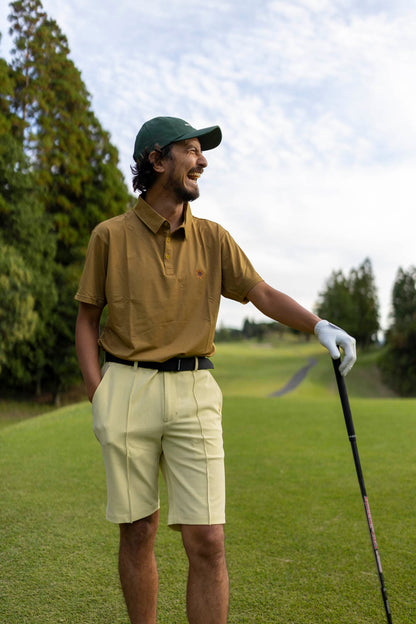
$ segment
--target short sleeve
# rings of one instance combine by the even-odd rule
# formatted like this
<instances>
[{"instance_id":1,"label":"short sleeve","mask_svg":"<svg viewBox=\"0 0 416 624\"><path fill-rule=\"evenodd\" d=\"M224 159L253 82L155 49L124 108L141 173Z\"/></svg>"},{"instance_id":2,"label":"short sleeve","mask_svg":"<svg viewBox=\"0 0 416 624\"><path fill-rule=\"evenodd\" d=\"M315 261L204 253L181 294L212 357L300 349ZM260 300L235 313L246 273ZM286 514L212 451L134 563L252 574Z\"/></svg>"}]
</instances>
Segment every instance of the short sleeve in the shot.
<instances>
[{"instance_id":1,"label":"short sleeve","mask_svg":"<svg viewBox=\"0 0 416 624\"><path fill-rule=\"evenodd\" d=\"M107 303L106 299L105 288L108 257L108 236L103 228L98 226L92 233L87 250L84 268L80 281L78 290L74 298L79 302L88 303L103 308Z\"/></svg>"},{"instance_id":2,"label":"short sleeve","mask_svg":"<svg viewBox=\"0 0 416 624\"><path fill-rule=\"evenodd\" d=\"M260 275L255 270L249 259L227 231L223 229L223 235L221 245L222 285L221 294L225 297L244 303L248 302L247 295L252 288L260 282L264 281Z\"/></svg>"}]
</instances>

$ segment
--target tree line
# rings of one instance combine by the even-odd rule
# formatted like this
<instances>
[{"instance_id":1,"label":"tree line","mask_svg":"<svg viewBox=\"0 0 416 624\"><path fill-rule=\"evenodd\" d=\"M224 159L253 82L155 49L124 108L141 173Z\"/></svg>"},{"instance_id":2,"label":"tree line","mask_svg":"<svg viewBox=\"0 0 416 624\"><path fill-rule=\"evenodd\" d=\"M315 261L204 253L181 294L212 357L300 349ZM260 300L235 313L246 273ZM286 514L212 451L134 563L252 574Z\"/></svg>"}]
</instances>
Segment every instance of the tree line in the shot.
<instances>
[{"instance_id":1,"label":"tree line","mask_svg":"<svg viewBox=\"0 0 416 624\"><path fill-rule=\"evenodd\" d=\"M68 41L56 22L48 17L39 0L21 0L10 3L10 33L13 43L10 63L0 57L0 378L1 391L17 389L21 392L39 393L52 392L56 396L75 381L80 381L74 348L74 327L77 310L74 298L91 230L100 221L124 211L132 201L118 166L118 152L91 109L91 98L77 68L69 57Z\"/></svg>"},{"instance_id":2,"label":"tree line","mask_svg":"<svg viewBox=\"0 0 416 624\"><path fill-rule=\"evenodd\" d=\"M309 340L310 336L299 331L285 326L278 322L274 321L262 321L264 322L255 321L245 318L242 325L241 329L226 327L222 325L216 328L215 337L215 342L237 342L247 340L253 340L259 342L270 339L273 335L279 339L289 334L300 337L304 340Z\"/></svg>"}]
</instances>

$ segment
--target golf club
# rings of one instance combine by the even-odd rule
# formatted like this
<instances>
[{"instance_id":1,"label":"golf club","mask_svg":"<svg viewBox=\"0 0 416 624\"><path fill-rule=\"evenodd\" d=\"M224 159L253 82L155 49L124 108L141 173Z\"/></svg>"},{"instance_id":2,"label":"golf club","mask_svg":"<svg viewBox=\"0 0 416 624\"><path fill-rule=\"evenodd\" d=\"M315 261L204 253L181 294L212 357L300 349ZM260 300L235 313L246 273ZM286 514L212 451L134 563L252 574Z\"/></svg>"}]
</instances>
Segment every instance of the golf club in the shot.
<instances>
[{"instance_id":1,"label":"golf club","mask_svg":"<svg viewBox=\"0 0 416 624\"><path fill-rule=\"evenodd\" d=\"M387 596L379 553L369 504L368 500L357 446L356 437L345 381L339 370L339 366L341 362L341 358L333 360L333 364L340 398L349 439L351 444L357 475L361 492L375 560L388 624L392 624L392 620L390 608Z\"/></svg>"}]
</instances>

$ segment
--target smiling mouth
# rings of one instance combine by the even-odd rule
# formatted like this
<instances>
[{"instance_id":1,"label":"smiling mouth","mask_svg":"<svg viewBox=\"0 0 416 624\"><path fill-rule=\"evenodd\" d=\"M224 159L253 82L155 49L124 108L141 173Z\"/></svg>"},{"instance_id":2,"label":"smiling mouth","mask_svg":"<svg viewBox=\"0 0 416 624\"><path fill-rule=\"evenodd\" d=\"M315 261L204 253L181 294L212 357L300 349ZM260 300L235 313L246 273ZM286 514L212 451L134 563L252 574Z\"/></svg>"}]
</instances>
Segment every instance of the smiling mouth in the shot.
<instances>
[{"instance_id":1,"label":"smiling mouth","mask_svg":"<svg viewBox=\"0 0 416 624\"><path fill-rule=\"evenodd\" d=\"M201 176L202 174L199 172L192 172L188 173L187 177L193 181L197 181Z\"/></svg>"}]
</instances>

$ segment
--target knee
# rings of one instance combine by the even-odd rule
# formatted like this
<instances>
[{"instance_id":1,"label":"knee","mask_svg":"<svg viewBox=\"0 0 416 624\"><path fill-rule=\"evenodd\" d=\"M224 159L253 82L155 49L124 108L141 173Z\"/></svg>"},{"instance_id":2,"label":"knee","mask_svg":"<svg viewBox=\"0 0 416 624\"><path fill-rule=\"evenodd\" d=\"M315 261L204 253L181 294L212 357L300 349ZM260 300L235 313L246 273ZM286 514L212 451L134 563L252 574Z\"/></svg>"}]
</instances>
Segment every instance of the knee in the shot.
<instances>
[{"instance_id":1,"label":"knee","mask_svg":"<svg viewBox=\"0 0 416 624\"><path fill-rule=\"evenodd\" d=\"M150 516L139 520L132 523L120 524L120 550L124 550L129 552L134 555L144 549L153 549L158 525L158 512Z\"/></svg>"},{"instance_id":2,"label":"knee","mask_svg":"<svg viewBox=\"0 0 416 624\"><path fill-rule=\"evenodd\" d=\"M222 525L214 525L210 526L182 526L182 536L186 552L190 560L195 562L198 561L214 564L221 562L225 559L225 543L224 530Z\"/></svg>"}]
</instances>

